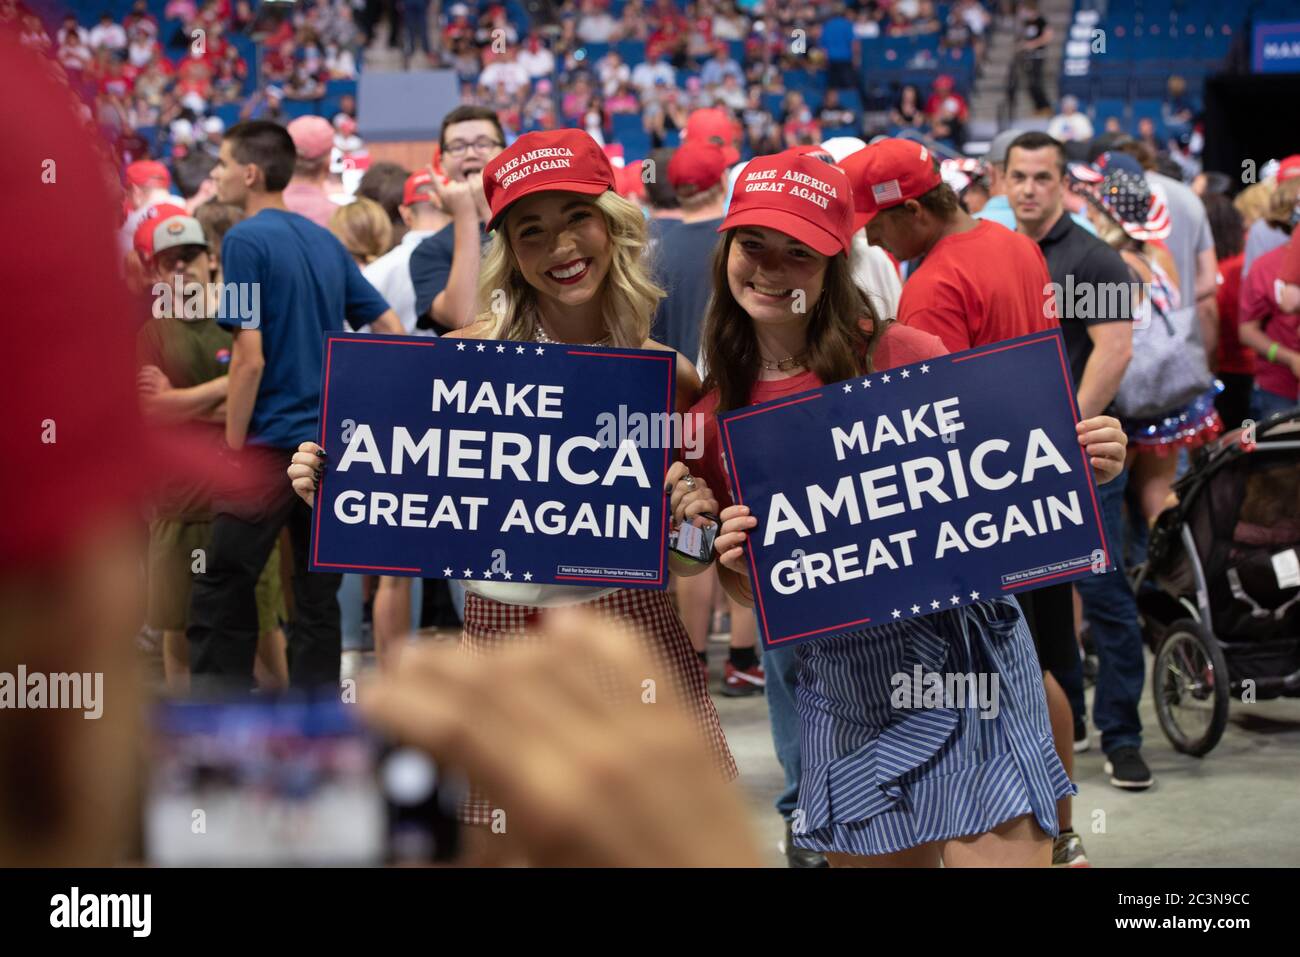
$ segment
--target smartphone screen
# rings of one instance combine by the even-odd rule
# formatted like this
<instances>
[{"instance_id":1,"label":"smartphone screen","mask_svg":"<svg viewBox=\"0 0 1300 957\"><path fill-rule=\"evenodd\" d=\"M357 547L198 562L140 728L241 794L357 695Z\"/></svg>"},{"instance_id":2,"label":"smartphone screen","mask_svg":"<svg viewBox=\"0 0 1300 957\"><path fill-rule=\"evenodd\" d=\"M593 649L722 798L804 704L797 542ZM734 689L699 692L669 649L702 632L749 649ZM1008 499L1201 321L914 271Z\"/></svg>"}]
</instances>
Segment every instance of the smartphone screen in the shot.
<instances>
[{"instance_id":1,"label":"smartphone screen","mask_svg":"<svg viewBox=\"0 0 1300 957\"><path fill-rule=\"evenodd\" d=\"M356 723L353 707L333 699L296 699L164 703L156 711L143 823L147 861L162 866L261 865L378 865L388 863L419 863L450 859L457 851L456 805L464 788L439 779L438 769L424 753L385 744Z\"/></svg>"}]
</instances>

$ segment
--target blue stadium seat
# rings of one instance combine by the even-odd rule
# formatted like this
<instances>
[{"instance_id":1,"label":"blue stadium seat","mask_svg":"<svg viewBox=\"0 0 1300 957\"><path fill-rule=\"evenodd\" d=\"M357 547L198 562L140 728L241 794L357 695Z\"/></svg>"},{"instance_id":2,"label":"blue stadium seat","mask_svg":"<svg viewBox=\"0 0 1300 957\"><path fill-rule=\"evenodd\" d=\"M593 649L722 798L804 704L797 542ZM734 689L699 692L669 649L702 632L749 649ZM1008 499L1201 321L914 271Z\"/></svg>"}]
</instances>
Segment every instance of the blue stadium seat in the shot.
<instances>
[{"instance_id":1,"label":"blue stadium seat","mask_svg":"<svg viewBox=\"0 0 1300 957\"><path fill-rule=\"evenodd\" d=\"M614 45L625 62L632 64L640 63L646 59L646 45L643 41L635 40L623 40Z\"/></svg>"}]
</instances>

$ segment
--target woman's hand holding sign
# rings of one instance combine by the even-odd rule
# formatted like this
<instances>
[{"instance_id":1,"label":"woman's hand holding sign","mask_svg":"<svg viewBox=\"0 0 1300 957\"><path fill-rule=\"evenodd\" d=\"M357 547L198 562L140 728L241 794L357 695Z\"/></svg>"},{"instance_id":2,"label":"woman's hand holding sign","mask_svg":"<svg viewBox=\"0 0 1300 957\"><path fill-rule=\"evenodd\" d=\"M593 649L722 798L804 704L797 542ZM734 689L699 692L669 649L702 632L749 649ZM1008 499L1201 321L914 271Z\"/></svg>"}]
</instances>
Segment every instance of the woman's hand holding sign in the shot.
<instances>
[{"instance_id":1,"label":"woman's hand holding sign","mask_svg":"<svg viewBox=\"0 0 1300 957\"><path fill-rule=\"evenodd\" d=\"M1102 415L1080 421L1076 427L1080 443L1085 449L1093 469L1095 479L1098 485L1105 484L1118 476L1124 467L1128 438L1115 417Z\"/></svg>"},{"instance_id":2,"label":"woman's hand holding sign","mask_svg":"<svg viewBox=\"0 0 1300 957\"><path fill-rule=\"evenodd\" d=\"M326 454L322 447L313 442L303 442L293 456L287 472L295 492L311 507L314 503L315 492L319 485L319 479L325 468L324 461Z\"/></svg>"}]
</instances>

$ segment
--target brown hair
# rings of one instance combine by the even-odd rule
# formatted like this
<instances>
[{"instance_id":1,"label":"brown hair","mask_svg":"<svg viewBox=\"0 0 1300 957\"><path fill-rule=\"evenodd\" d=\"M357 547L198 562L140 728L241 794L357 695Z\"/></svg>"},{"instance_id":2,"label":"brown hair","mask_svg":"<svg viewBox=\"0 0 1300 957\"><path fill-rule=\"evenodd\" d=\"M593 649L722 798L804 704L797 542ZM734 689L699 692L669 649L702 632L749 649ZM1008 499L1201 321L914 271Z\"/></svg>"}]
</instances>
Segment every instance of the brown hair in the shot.
<instances>
[{"instance_id":1,"label":"brown hair","mask_svg":"<svg viewBox=\"0 0 1300 957\"><path fill-rule=\"evenodd\" d=\"M807 332L808 351L805 366L826 385L872 371L871 352L883 327L875 310L853 280L847 254L840 252L827 259L822 291L810 314ZM712 264L713 292L703 326L702 349L707 374L703 391L719 390L718 412L726 411L750 405L750 395L760 371L760 354L752 320L732 295L728 278L728 262L735 233L733 228L719 245ZM871 331L864 330L860 322L865 318L871 321Z\"/></svg>"}]
</instances>

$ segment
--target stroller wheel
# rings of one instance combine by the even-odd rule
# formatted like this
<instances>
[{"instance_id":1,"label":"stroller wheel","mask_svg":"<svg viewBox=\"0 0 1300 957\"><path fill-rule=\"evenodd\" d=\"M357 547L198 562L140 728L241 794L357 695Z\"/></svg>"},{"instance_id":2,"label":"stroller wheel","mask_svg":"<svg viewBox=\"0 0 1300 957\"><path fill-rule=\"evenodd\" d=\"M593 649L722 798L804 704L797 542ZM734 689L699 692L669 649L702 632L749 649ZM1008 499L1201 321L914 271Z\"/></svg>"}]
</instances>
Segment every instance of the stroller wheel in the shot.
<instances>
[{"instance_id":1,"label":"stroller wheel","mask_svg":"<svg viewBox=\"0 0 1300 957\"><path fill-rule=\"evenodd\" d=\"M1202 756L1214 748L1226 727L1229 707L1230 679L1223 653L1195 621L1185 618L1171 623L1157 652L1152 674L1152 690L1158 719L1164 733L1176 750L1194 756Z\"/></svg>"}]
</instances>

